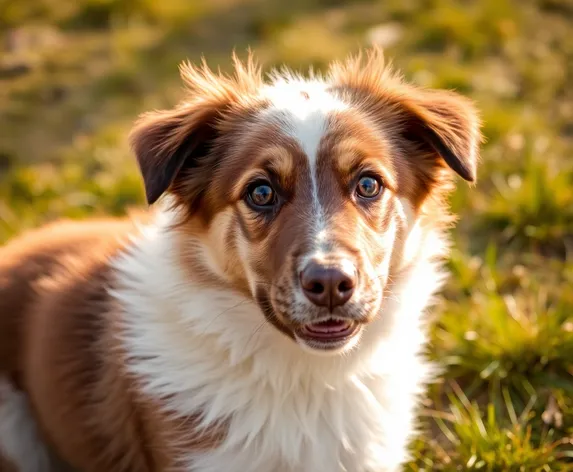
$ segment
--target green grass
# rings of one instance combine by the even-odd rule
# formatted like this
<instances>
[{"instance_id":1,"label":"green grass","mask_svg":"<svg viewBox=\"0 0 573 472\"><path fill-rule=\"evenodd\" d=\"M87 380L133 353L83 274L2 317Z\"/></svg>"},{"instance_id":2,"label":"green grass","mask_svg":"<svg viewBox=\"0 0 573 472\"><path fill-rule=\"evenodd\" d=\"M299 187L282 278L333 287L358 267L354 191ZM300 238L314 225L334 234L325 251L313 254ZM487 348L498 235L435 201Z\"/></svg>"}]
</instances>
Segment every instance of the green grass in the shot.
<instances>
[{"instance_id":1,"label":"green grass","mask_svg":"<svg viewBox=\"0 0 573 472\"><path fill-rule=\"evenodd\" d=\"M0 133L0 243L38 224L63 216L78 218L104 213L121 214L129 207L143 204L142 187L125 139L134 118L141 111L173 104L181 95L176 65L185 58L196 62L203 53L211 65L227 68L233 47L240 53L250 45L268 68L281 62L296 67L321 67L379 36L383 39L387 55L413 81L426 86L453 88L474 98L483 113L486 142L476 188L461 183L450 202L461 220L453 232L454 248L449 264L452 274L432 326L431 356L446 367L442 380L432 387L420 415L421 433L412 445L412 459L406 471L573 471L573 33L573 3L569 0L289 0L212 0L208 1L170 0L0 0Z\"/></svg>"},{"instance_id":2,"label":"green grass","mask_svg":"<svg viewBox=\"0 0 573 472\"><path fill-rule=\"evenodd\" d=\"M472 402L459 386L452 384L453 393L448 395L449 406L447 411L431 411L428 415L434 419L445 446L441 445L434 439L414 444L413 451L418 460L409 466L411 470L418 472L427 471L455 471L462 470L492 472L496 471L519 472L546 472L571 470L566 461L573 456L566 448L572 445L569 438L556 438L555 430L546 428L539 432L534 430L531 411L535 403L535 399L518 415L507 390L502 390L504 402L504 414L501 418L493 402L484 407L476 402Z\"/></svg>"}]
</instances>

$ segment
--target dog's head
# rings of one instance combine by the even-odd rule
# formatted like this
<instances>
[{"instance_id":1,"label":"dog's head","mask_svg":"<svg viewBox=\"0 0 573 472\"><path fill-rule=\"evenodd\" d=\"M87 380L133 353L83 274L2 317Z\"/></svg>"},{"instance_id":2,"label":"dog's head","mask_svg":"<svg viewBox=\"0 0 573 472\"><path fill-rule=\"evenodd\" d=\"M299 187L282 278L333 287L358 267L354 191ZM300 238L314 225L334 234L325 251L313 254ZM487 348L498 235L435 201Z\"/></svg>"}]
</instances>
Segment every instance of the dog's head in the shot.
<instances>
[{"instance_id":1,"label":"dog's head","mask_svg":"<svg viewBox=\"0 0 573 472\"><path fill-rule=\"evenodd\" d=\"M469 101L451 92L424 90L407 84L385 67L381 53L374 49L364 62L360 56L332 66L325 76L306 79L284 72L273 75L267 84L251 59L245 64L235 59L235 76L216 75L206 67L182 66L182 75L189 88L189 99L171 110L155 112L143 116L132 134L132 142L141 170L149 203L153 203L164 193L170 194L177 207L188 217L180 224L189 237L201 241L201 254L188 255L190 265L207 277L222 279L255 299L269 323L304 347L315 351L340 352L355 344L365 326L377 316L395 277L420 248L407 248L406 240L414 225L438 225L449 220L440 200L450 188L454 171L467 181L475 181L480 137L477 113Z\"/></svg>"}]
</instances>

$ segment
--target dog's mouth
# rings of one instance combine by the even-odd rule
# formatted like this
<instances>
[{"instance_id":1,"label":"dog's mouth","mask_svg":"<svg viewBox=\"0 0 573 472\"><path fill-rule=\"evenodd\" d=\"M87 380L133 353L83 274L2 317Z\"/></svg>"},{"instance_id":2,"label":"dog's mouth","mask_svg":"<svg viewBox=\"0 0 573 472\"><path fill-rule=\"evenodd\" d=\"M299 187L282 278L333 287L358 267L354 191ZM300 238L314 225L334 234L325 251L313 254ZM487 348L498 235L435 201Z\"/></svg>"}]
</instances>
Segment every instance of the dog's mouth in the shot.
<instances>
[{"instance_id":1,"label":"dog's mouth","mask_svg":"<svg viewBox=\"0 0 573 472\"><path fill-rule=\"evenodd\" d=\"M302 325L295 330L296 337L302 342L308 346L315 349L338 349L345 346L351 340L361 332L362 324L354 320L330 317L319 321Z\"/></svg>"}]
</instances>

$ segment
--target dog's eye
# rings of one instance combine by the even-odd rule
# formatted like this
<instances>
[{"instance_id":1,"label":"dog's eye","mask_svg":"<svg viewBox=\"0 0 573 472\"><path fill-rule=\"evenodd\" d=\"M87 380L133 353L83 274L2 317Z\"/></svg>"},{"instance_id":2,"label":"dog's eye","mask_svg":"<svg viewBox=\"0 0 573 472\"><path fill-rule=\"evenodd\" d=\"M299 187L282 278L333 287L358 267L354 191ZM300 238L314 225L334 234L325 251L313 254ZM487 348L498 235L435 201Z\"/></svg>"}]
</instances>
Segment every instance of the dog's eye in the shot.
<instances>
[{"instance_id":1,"label":"dog's eye","mask_svg":"<svg viewBox=\"0 0 573 472\"><path fill-rule=\"evenodd\" d=\"M376 178L372 176L362 176L358 182L356 189L358 195L363 198L370 199L375 197L379 195L382 188L381 182Z\"/></svg>"},{"instance_id":2,"label":"dog's eye","mask_svg":"<svg viewBox=\"0 0 573 472\"><path fill-rule=\"evenodd\" d=\"M251 185L248 190L248 200L250 204L256 208L265 208L273 206L276 201L275 192L269 182L258 182Z\"/></svg>"}]
</instances>

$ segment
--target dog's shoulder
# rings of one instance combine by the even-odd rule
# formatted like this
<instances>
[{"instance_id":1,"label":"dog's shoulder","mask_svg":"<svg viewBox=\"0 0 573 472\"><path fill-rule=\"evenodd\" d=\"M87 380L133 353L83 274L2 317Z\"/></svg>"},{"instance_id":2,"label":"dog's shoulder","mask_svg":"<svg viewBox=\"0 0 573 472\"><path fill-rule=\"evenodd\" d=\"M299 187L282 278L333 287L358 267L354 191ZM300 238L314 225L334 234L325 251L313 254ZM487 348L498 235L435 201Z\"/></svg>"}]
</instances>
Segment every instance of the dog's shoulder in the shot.
<instances>
[{"instance_id":1,"label":"dog's shoulder","mask_svg":"<svg viewBox=\"0 0 573 472\"><path fill-rule=\"evenodd\" d=\"M108 259L119 250L136 228L134 219L104 219L84 221L60 221L23 234L0 248L0 334L0 371L7 372L18 370L20 362L19 354L22 343L22 336L27 324L27 319L33 307L42 305L42 298L46 296L46 291L56 291L62 289L56 281L73 278Z\"/></svg>"},{"instance_id":2,"label":"dog's shoulder","mask_svg":"<svg viewBox=\"0 0 573 472\"><path fill-rule=\"evenodd\" d=\"M50 441L63 445L65 458L72 463L81 463L88 459L94 466L93 470L149 470L152 458L144 451L148 441L140 423L149 408L135 398L130 380L123 374L113 327L114 314L119 308L108 290L115 284L114 258L129 247L131 237L139 234L138 226L147 222L144 214L142 219L105 219L80 222L61 221L27 233L16 239L0 250L0 372L18 378L32 403Z\"/></svg>"}]
</instances>

